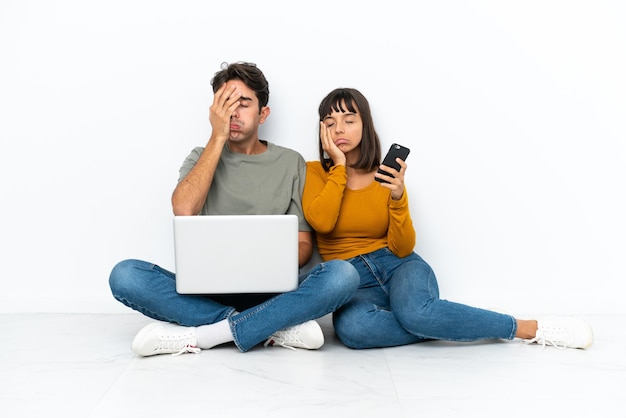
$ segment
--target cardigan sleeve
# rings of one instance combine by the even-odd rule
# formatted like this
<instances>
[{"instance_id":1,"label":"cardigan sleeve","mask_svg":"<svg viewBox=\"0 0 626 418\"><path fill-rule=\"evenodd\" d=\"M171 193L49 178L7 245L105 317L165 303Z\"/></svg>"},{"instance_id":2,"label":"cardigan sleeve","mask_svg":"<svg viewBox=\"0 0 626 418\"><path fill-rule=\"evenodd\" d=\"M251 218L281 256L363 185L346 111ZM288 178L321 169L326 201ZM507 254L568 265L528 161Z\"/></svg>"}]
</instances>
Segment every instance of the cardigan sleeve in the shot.
<instances>
[{"instance_id":1,"label":"cardigan sleeve","mask_svg":"<svg viewBox=\"0 0 626 418\"><path fill-rule=\"evenodd\" d=\"M416 238L415 232L410 214L406 188L401 198L396 201L390 198L389 209L388 246L391 251L399 257L404 257L410 254L413 250L415 246Z\"/></svg>"},{"instance_id":2,"label":"cardigan sleeve","mask_svg":"<svg viewBox=\"0 0 626 418\"><path fill-rule=\"evenodd\" d=\"M332 166L329 172L325 172L320 162L315 161L307 162L307 171L305 184L302 201L304 214L306 219L314 230L320 233L330 233L335 227L339 214L342 198L346 187L347 177L345 166Z\"/></svg>"}]
</instances>

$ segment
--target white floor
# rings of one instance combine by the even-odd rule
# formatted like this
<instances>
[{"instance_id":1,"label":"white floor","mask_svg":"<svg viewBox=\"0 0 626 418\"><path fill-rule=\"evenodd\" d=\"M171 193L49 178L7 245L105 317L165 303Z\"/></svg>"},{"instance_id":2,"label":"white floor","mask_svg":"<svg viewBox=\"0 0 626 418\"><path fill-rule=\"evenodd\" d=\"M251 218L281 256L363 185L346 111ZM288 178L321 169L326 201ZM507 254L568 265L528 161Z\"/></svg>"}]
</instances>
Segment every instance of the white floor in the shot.
<instances>
[{"instance_id":1,"label":"white floor","mask_svg":"<svg viewBox=\"0 0 626 418\"><path fill-rule=\"evenodd\" d=\"M626 417L626 373L624 316L584 316L594 326L595 344L588 350L561 350L525 344L518 341L463 344L432 342L402 347L358 351L347 349L337 341L328 316L320 320L327 342L320 350L312 351L259 346L247 353L241 353L230 343L196 355L137 357L130 350L130 343L136 332L149 320L136 313L123 314L64 314L0 315L0 330L3 346L0 356L0 417L161 417L184 416L211 417L304 417L316 415L323 417L543 417Z\"/></svg>"}]
</instances>

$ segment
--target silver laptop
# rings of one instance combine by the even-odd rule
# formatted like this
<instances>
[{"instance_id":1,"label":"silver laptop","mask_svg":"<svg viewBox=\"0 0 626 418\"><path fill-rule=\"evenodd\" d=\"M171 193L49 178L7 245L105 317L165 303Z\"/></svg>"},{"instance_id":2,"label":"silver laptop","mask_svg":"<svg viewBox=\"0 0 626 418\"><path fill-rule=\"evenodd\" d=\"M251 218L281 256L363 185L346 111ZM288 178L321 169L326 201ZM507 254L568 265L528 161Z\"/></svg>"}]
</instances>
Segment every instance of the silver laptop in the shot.
<instances>
[{"instance_id":1,"label":"silver laptop","mask_svg":"<svg viewBox=\"0 0 626 418\"><path fill-rule=\"evenodd\" d=\"M275 293L280 293L296 289L298 285L298 219L296 215L217 215L201 216L174 216L174 235L176 282L176 291L181 294Z\"/></svg>"}]
</instances>

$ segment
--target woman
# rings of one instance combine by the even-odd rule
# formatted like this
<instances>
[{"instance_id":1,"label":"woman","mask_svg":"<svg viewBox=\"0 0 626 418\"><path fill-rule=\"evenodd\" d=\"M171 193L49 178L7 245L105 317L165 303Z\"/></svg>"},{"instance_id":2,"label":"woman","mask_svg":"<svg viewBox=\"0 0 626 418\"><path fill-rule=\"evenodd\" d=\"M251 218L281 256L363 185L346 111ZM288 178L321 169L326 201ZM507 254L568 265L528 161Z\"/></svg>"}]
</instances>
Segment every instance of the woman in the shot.
<instances>
[{"instance_id":1,"label":"woman","mask_svg":"<svg viewBox=\"0 0 626 418\"><path fill-rule=\"evenodd\" d=\"M523 320L507 315L440 299L436 277L429 265L414 252L415 238L404 181L407 164L398 158L399 171L384 165L379 168L392 175L378 173L381 155L381 145L375 129L368 101L358 90L346 88L332 90L319 105L320 126L319 145L320 161L308 162L303 201L303 208L306 219L316 232L318 250L323 260L343 259L349 261L360 274L360 285L353 299L334 313L333 320L337 335L344 344L355 349L396 346L432 340L467 341L520 338L527 342L574 348L587 348L594 342L591 327L582 320L569 317L548 317L537 320Z\"/></svg>"}]
</instances>

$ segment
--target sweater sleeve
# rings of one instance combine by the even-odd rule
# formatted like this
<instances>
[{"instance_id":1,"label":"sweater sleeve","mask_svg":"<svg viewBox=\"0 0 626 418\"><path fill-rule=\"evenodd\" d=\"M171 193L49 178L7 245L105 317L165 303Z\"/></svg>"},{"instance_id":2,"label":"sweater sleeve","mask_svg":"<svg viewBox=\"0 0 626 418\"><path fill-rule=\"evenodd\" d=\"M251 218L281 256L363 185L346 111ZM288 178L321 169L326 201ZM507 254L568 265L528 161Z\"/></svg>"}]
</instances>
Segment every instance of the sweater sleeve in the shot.
<instances>
[{"instance_id":1,"label":"sweater sleeve","mask_svg":"<svg viewBox=\"0 0 626 418\"><path fill-rule=\"evenodd\" d=\"M347 180L347 175L345 166L333 166L327 174L319 162L315 161L307 162L307 171L305 184L302 201L304 214L306 219L314 230L320 233L330 233L335 227L339 214L341 203Z\"/></svg>"},{"instance_id":2,"label":"sweater sleeve","mask_svg":"<svg viewBox=\"0 0 626 418\"><path fill-rule=\"evenodd\" d=\"M415 232L410 214L406 188L401 198L396 201L390 198L389 207L388 247L393 253L399 257L404 257L410 254L413 250L415 246L416 238Z\"/></svg>"}]
</instances>

